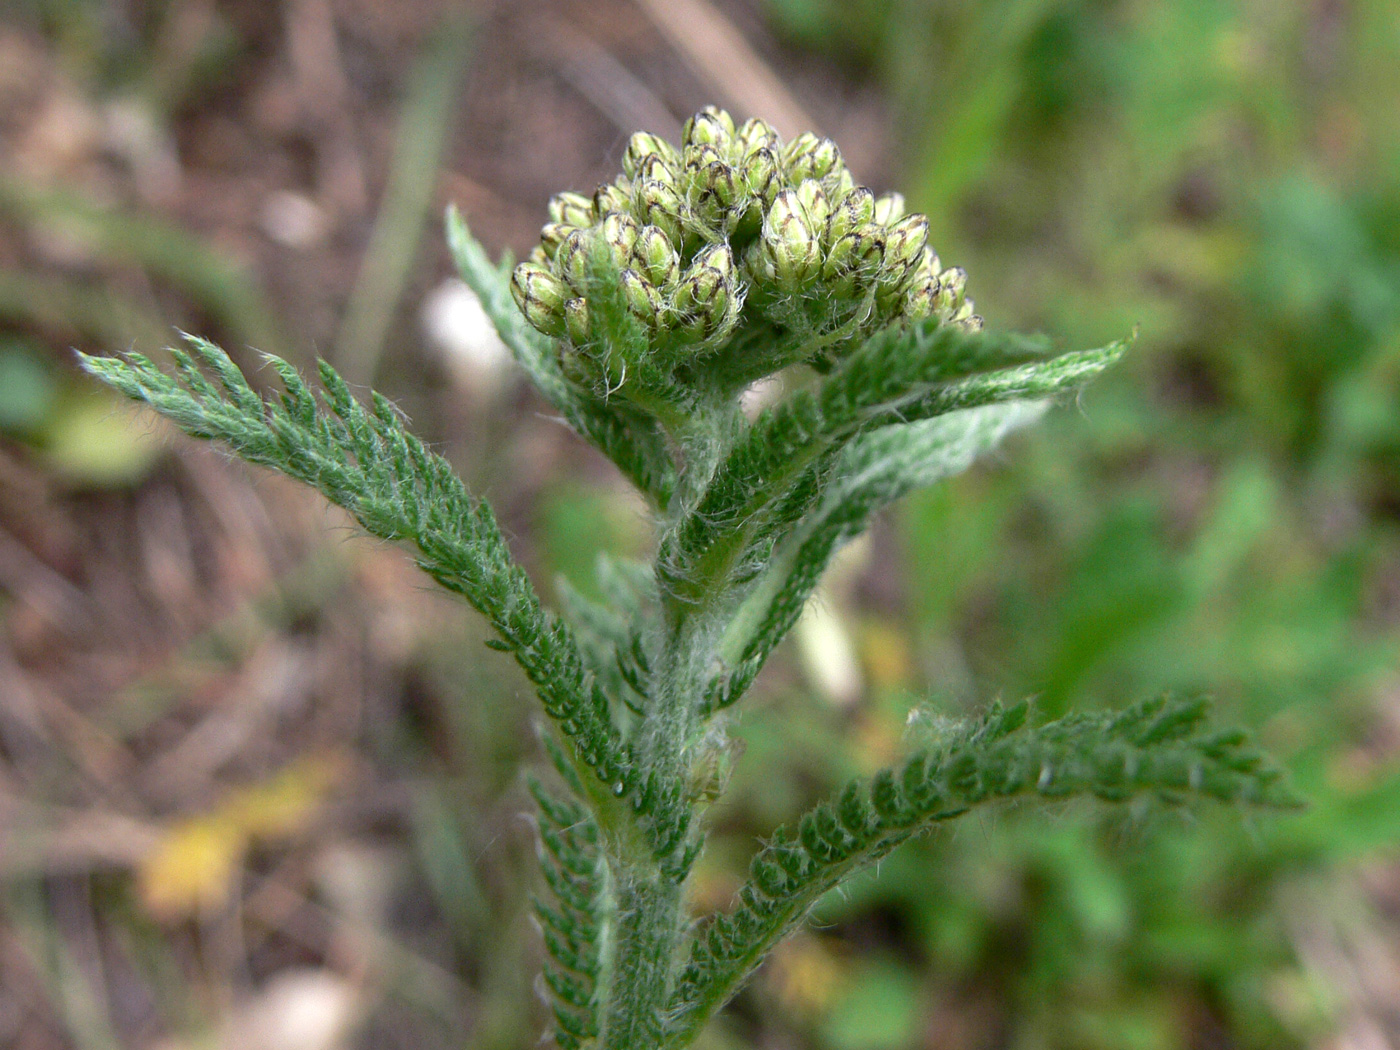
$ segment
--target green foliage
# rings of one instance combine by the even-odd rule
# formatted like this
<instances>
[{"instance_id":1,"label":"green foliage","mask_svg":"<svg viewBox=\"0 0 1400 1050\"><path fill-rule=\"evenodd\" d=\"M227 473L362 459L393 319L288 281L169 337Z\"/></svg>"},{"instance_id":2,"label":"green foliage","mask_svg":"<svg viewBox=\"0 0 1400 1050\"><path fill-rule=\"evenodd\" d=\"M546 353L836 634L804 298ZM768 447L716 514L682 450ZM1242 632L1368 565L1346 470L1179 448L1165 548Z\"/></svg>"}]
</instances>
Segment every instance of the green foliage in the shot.
<instances>
[{"instance_id":1,"label":"green foliage","mask_svg":"<svg viewBox=\"0 0 1400 1050\"><path fill-rule=\"evenodd\" d=\"M273 467L312 486L351 514L371 534L385 540L410 540L418 550L420 566L442 586L461 596L484 614L538 691L545 710L573 742L574 762L590 771L590 794L605 799L634 775L625 745L611 719L606 696L587 674L570 627L542 608L531 584L514 560L489 507L470 498L448 464L406 431L389 401L375 394L373 412L363 409L331 366L321 364L324 408L293 369L275 356L267 359L285 386L275 402L264 402L223 352L202 339L188 338L192 353L172 347L179 378L170 377L138 353L120 361L82 356L83 366L132 398L147 402L194 436L223 442L251 463ZM200 362L216 376L218 387L199 369Z\"/></svg>"},{"instance_id":2,"label":"green foliage","mask_svg":"<svg viewBox=\"0 0 1400 1050\"><path fill-rule=\"evenodd\" d=\"M681 150L642 134L630 142L622 178L589 199L560 194L534 260L494 267L454 214L448 234L460 267L521 364L555 408L650 497L659 519L658 555L651 571L603 561L595 597L561 586L568 622L543 607L486 505L471 498L446 463L408 433L390 403L377 393L365 409L332 367L322 364L319 399L285 361L268 356L283 390L261 397L217 347L194 337L173 351L173 377L142 356L81 360L86 369L186 430L313 486L378 538L411 544L424 571L481 612L535 687L549 720L545 743L561 783L534 786L545 888L536 907L547 951L556 1040L565 1050L682 1047L824 893L923 830L996 799L1088 795L1116 803L1138 795L1282 806L1293 798L1238 734L1204 730L1202 703L1161 700L1111 715L1072 715L1030 728L1026 704L994 709L871 779L853 782L772 840L755 858L735 910L697 922L685 905L685 886L705 838L704 811L722 790L733 760L727 714L792 625L835 551L900 495L952 474L1118 359L1125 345L1051 356L1041 342L980 330L960 270L941 270L926 244L927 221L853 183L833 143L805 135L784 146L761 121L737 128L720 110L693 117ZM750 423L739 409L741 387L778 368L800 387Z\"/></svg>"},{"instance_id":3,"label":"green foliage","mask_svg":"<svg viewBox=\"0 0 1400 1050\"><path fill-rule=\"evenodd\" d=\"M1244 748L1243 734L1202 730L1205 708L1202 702L1161 699L1105 716L1071 716L1022 733L1029 707L1024 703L1005 709L995 706L983 719L949 732L936 752L915 754L900 767L846 785L834 799L803 815L794 827L781 827L750 864L750 881L739 892L735 911L708 919L697 930L675 997L679 1021L673 1045L682 1046L713 1010L732 995L769 949L798 923L826 892L936 823L956 818L978 805L1035 793L1051 799L1086 793L1117 803L1143 792L1199 794L1225 801L1285 806L1297 804L1289 792L1278 785L1278 773L1261 768L1260 756Z\"/></svg>"},{"instance_id":4,"label":"green foliage","mask_svg":"<svg viewBox=\"0 0 1400 1050\"><path fill-rule=\"evenodd\" d=\"M1122 696L1210 689L1224 717L1257 725L1288 762L1313 807L1305 819L1269 823L1244 836L1228 817L1131 836L1111 817L1056 826L1012 815L975 836L919 842L884 866L881 879L821 916L859 929L872 913L899 927L927 961L921 988L953 971L996 1003L1008 1044L1057 1050L1190 1047L1211 1040L1259 1050L1315 1045L1343 1018L1327 1012L1353 990L1298 950L1298 918L1345 910L1383 922L1351 874L1359 862L1383 863L1400 830L1393 804L1400 768L1383 732L1399 650L1394 607L1375 604L1395 583L1400 322L1400 90L1395 5L1361 0L1337 20L1298 0L1258 8L1215 0L1138 4L1112 0L949 2L770 0L769 9L812 44L845 53L854 35L887 87L903 138L901 184L978 279L978 306L1012 326L1046 325L1082 346L1139 321L1153 338L1097 389L1085 417L1051 416L1005 468L912 496L902 520L915 661L949 671L949 704L1034 691L1046 713L1089 708Z\"/></svg>"}]
</instances>

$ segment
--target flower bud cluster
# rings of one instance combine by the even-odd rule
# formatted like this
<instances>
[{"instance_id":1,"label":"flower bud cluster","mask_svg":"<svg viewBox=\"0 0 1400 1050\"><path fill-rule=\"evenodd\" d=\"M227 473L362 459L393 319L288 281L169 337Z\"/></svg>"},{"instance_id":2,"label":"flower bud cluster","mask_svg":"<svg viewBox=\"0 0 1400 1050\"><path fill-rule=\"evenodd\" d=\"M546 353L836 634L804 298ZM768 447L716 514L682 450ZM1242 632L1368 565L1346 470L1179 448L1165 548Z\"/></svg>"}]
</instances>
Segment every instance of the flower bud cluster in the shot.
<instances>
[{"instance_id":1,"label":"flower bud cluster","mask_svg":"<svg viewBox=\"0 0 1400 1050\"><path fill-rule=\"evenodd\" d=\"M656 355L676 368L721 353L728 344L762 348L764 331L775 342L820 344L826 356L895 321L931 317L970 328L980 327L960 269L943 270L929 245L927 218L907 213L898 193L880 197L855 182L833 141L807 132L785 143L769 124L756 118L737 125L725 111L710 106L687 120L679 147L646 132L633 135L624 151L621 176L587 196L569 191L552 198L539 245L513 275L512 292L532 326L586 355L596 336L590 321L590 293L600 258L614 270L628 309L644 327Z\"/></svg>"}]
</instances>

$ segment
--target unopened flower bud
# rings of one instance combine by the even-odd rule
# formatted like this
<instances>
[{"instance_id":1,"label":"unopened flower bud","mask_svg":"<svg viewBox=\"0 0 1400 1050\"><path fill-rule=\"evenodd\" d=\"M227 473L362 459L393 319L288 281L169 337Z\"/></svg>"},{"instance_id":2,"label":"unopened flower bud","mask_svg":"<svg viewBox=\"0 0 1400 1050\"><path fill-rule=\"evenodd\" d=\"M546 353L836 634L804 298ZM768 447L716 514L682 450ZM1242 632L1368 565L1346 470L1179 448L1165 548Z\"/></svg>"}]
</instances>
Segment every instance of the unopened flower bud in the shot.
<instances>
[{"instance_id":1,"label":"unopened flower bud","mask_svg":"<svg viewBox=\"0 0 1400 1050\"><path fill-rule=\"evenodd\" d=\"M527 256L527 261L547 266L550 262L552 258L553 252L546 249L543 244L537 244L530 252Z\"/></svg>"},{"instance_id":2,"label":"unopened flower bud","mask_svg":"<svg viewBox=\"0 0 1400 1050\"><path fill-rule=\"evenodd\" d=\"M595 221L596 216L593 202L582 194L571 192L564 192L556 195L549 202L548 210L552 221L576 227L587 227Z\"/></svg>"},{"instance_id":3,"label":"unopened flower bud","mask_svg":"<svg viewBox=\"0 0 1400 1050\"><path fill-rule=\"evenodd\" d=\"M780 138L775 129L768 123L758 118L751 118L739 127L736 134L736 144L740 155L744 157L750 156L759 149L768 149L774 151L780 148Z\"/></svg>"},{"instance_id":4,"label":"unopened flower bud","mask_svg":"<svg viewBox=\"0 0 1400 1050\"><path fill-rule=\"evenodd\" d=\"M679 162L678 152L672 144L657 136L644 132L639 132L631 136L622 158L621 165L624 174L629 178L638 178L645 163L656 157L665 165L673 166Z\"/></svg>"},{"instance_id":5,"label":"unopened flower bud","mask_svg":"<svg viewBox=\"0 0 1400 1050\"><path fill-rule=\"evenodd\" d=\"M619 283L630 312L639 319L653 326L658 322L660 300L656 289L644 276L634 269L629 268L621 271L619 275Z\"/></svg>"},{"instance_id":6,"label":"unopened flower bud","mask_svg":"<svg viewBox=\"0 0 1400 1050\"><path fill-rule=\"evenodd\" d=\"M557 337L564 333L564 304L568 291L564 284L546 267L534 262L527 261L518 265L513 272L510 286L513 298L531 325L545 334Z\"/></svg>"},{"instance_id":7,"label":"unopened flower bud","mask_svg":"<svg viewBox=\"0 0 1400 1050\"><path fill-rule=\"evenodd\" d=\"M928 221L926 216L914 212L889 227L884 258L886 268L901 278L915 268L921 258L928 239Z\"/></svg>"},{"instance_id":8,"label":"unopened flower bud","mask_svg":"<svg viewBox=\"0 0 1400 1050\"><path fill-rule=\"evenodd\" d=\"M802 181L797 188L798 197L804 208L812 230L820 235L826 230L831 210L829 201L819 182L810 179Z\"/></svg>"},{"instance_id":9,"label":"unopened flower bud","mask_svg":"<svg viewBox=\"0 0 1400 1050\"><path fill-rule=\"evenodd\" d=\"M906 294L904 308L905 315L912 319L921 319L933 315L938 305L940 286L937 276L922 276Z\"/></svg>"},{"instance_id":10,"label":"unopened flower bud","mask_svg":"<svg viewBox=\"0 0 1400 1050\"><path fill-rule=\"evenodd\" d=\"M744 194L744 187L740 175L729 165L722 162L711 163L704 171L694 202L702 222L716 223L741 200Z\"/></svg>"},{"instance_id":11,"label":"unopened flower bud","mask_svg":"<svg viewBox=\"0 0 1400 1050\"><path fill-rule=\"evenodd\" d=\"M568 235L580 227L562 222L549 222L541 229L540 245L549 257L553 257Z\"/></svg>"},{"instance_id":12,"label":"unopened flower bud","mask_svg":"<svg viewBox=\"0 0 1400 1050\"><path fill-rule=\"evenodd\" d=\"M610 249L613 258L619 270L627 265L642 228L640 224L628 213L614 212L607 215L603 220L600 227L601 236Z\"/></svg>"},{"instance_id":13,"label":"unopened flower bud","mask_svg":"<svg viewBox=\"0 0 1400 1050\"><path fill-rule=\"evenodd\" d=\"M638 166L633 178L634 191L637 184L647 181L655 181L673 186L677 184L680 165L679 156L672 162L655 155L644 157Z\"/></svg>"},{"instance_id":14,"label":"unopened flower bud","mask_svg":"<svg viewBox=\"0 0 1400 1050\"><path fill-rule=\"evenodd\" d=\"M656 225L648 225L642 228L633 249L634 266L658 288L668 288L678 279L680 266L679 257L668 235Z\"/></svg>"},{"instance_id":15,"label":"unopened flower bud","mask_svg":"<svg viewBox=\"0 0 1400 1050\"><path fill-rule=\"evenodd\" d=\"M741 173L728 164L714 164L707 169L708 184L715 197L727 208L733 207L745 194L746 183Z\"/></svg>"},{"instance_id":16,"label":"unopened flower bud","mask_svg":"<svg viewBox=\"0 0 1400 1050\"><path fill-rule=\"evenodd\" d=\"M683 140L688 145L712 145L723 151L727 151L736 134L732 118L723 110L713 106L707 106L687 120L683 128Z\"/></svg>"},{"instance_id":17,"label":"unopened flower bud","mask_svg":"<svg viewBox=\"0 0 1400 1050\"><path fill-rule=\"evenodd\" d=\"M937 316L945 321L973 331L980 330L983 320L975 315L973 301L966 296L966 273L961 267L953 267L933 277L921 269L917 274L916 283L907 294L905 300L905 313L911 317Z\"/></svg>"},{"instance_id":18,"label":"unopened flower bud","mask_svg":"<svg viewBox=\"0 0 1400 1050\"><path fill-rule=\"evenodd\" d=\"M587 301L580 296L566 301L563 309L566 332L570 341L576 345L581 345L589 341L591 337L591 326Z\"/></svg>"},{"instance_id":19,"label":"unopened flower bud","mask_svg":"<svg viewBox=\"0 0 1400 1050\"><path fill-rule=\"evenodd\" d=\"M719 243L702 250L695 258L678 288L673 300L673 308L679 314L682 329L697 339L708 338L728 330L737 319L738 299L732 251L727 243Z\"/></svg>"},{"instance_id":20,"label":"unopened flower bud","mask_svg":"<svg viewBox=\"0 0 1400 1050\"><path fill-rule=\"evenodd\" d=\"M722 242L707 247L697 254L677 288L673 303L676 310L684 314L710 311L719 296L726 300L732 292L734 265L732 251L727 243Z\"/></svg>"},{"instance_id":21,"label":"unopened flower bud","mask_svg":"<svg viewBox=\"0 0 1400 1050\"><path fill-rule=\"evenodd\" d=\"M854 178L846 167L844 163L838 163L821 181L830 199L835 200L840 199L857 187Z\"/></svg>"},{"instance_id":22,"label":"unopened flower bud","mask_svg":"<svg viewBox=\"0 0 1400 1050\"><path fill-rule=\"evenodd\" d=\"M703 182L705 171L713 164L725 162L725 156L717 147L709 143L687 144L682 155L682 176L693 184L699 184Z\"/></svg>"},{"instance_id":23,"label":"unopened flower bud","mask_svg":"<svg viewBox=\"0 0 1400 1050\"><path fill-rule=\"evenodd\" d=\"M786 291L793 291L813 273L820 259L820 243L806 216L805 211L796 191L790 189L779 192L764 219L761 242L763 254L779 286Z\"/></svg>"},{"instance_id":24,"label":"unopened flower bud","mask_svg":"<svg viewBox=\"0 0 1400 1050\"><path fill-rule=\"evenodd\" d=\"M683 200L673 185L655 181L647 181L638 185L634 194L635 212L643 222L660 228L676 247L680 245L682 234L682 216L684 209Z\"/></svg>"},{"instance_id":25,"label":"unopened flower bud","mask_svg":"<svg viewBox=\"0 0 1400 1050\"><path fill-rule=\"evenodd\" d=\"M747 156L743 163L743 173L750 194L762 201L765 208L770 207L781 186L781 173L778 158L771 148L765 146L759 148Z\"/></svg>"},{"instance_id":26,"label":"unopened flower bud","mask_svg":"<svg viewBox=\"0 0 1400 1050\"><path fill-rule=\"evenodd\" d=\"M839 199L833 208L828 222L827 235L829 243L834 245L839 238L854 229L872 222L874 215L874 194L868 187L856 187Z\"/></svg>"},{"instance_id":27,"label":"unopened flower bud","mask_svg":"<svg viewBox=\"0 0 1400 1050\"><path fill-rule=\"evenodd\" d=\"M594 195L594 206L597 216L601 217L613 212L622 212L627 211L631 196L631 184L626 180L620 179L612 183L607 183L599 186Z\"/></svg>"},{"instance_id":28,"label":"unopened flower bud","mask_svg":"<svg viewBox=\"0 0 1400 1050\"><path fill-rule=\"evenodd\" d=\"M884 225L889 225L903 217L905 213L905 201L901 193L892 192L876 199L874 209L874 221Z\"/></svg>"},{"instance_id":29,"label":"unopened flower bud","mask_svg":"<svg viewBox=\"0 0 1400 1050\"><path fill-rule=\"evenodd\" d=\"M835 241L828 250L822 265L822 276L829 279L858 270L871 270L879 263L886 250L886 230L873 224L865 224L844 234Z\"/></svg>"},{"instance_id":30,"label":"unopened flower bud","mask_svg":"<svg viewBox=\"0 0 1400 1050\"><path fill-rule=\"evenodd\" d=\"M788 144L783 153L783 160L790 179L798 183L806 179L820 180L834 169L841 161L839 149L830 139L821 137L807 131Z\"/></svg>"},{"instance_id":31,"label":"unopened flower bud","mask_svg":"<svg viewBox=\"0 0 1400 1050\"><path fill-rule=\"evenodd\" d=\"M967 272L961 267L954 267L939 273L939 281L943 295L947 296L950 302L955 301L960 304L965 294Z\"/></svg>"},{"instance_id":32,"label":"unopened flower bud","mask_svg":"<svg viewBox=\"0 0 1400 1050\"><path fill-rule=\"evenodd\" d=\"M575 229L565 237L554 256L554 270L558 277L576 292L582 292L586 289L588 277L588 262L591 237L587 236L589 231Z\"/></svg>"}]
</instances>

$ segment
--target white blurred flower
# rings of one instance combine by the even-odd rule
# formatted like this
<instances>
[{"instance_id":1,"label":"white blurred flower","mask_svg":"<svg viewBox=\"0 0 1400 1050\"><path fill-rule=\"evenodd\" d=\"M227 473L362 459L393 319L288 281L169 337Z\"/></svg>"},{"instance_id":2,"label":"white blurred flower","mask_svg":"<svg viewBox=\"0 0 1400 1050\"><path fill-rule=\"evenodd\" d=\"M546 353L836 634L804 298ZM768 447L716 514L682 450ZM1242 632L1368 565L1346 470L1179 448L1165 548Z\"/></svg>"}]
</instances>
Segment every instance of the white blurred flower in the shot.
<instances>
[{"instance_id":1,"label":"white blurred flower","mask_svg":"<svg viewBox=\"0 0 1400 1050\"><path fill-rule=\"evenodd\" d=\"M440 284L427 295L422 305L420 317L425 336L446 365L458 386L477 402L488 402L502 392L510 373L511 355L500 339L475 293L461 280L451 277Z\"/></svg>"}]
</instances>

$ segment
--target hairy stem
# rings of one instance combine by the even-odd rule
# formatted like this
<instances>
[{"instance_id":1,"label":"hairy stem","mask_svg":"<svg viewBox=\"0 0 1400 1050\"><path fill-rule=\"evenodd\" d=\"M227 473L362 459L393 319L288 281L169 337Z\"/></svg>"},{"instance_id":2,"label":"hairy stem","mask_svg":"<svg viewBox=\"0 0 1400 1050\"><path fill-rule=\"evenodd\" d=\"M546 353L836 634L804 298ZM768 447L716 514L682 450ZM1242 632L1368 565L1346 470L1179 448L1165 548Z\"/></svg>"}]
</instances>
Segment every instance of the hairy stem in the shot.
<instances>
[{"instance_id":1,"label":"hairy stem","mask_svg":"<svg viewBox=\"0 0 1400 1050\"><path fill-rule=\"evenodd\" d=\"M672 994L676 959L685 922L681 904L681 885L652 863L623 872L616 889L619 918L609 986L604 989L598 1050L649 1050L660 1044L663 1013Z\"/></svg>"}]
</instances>

